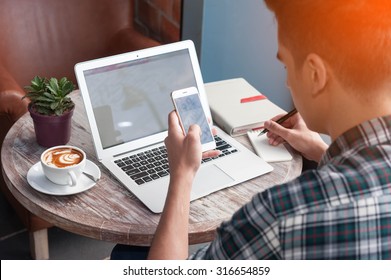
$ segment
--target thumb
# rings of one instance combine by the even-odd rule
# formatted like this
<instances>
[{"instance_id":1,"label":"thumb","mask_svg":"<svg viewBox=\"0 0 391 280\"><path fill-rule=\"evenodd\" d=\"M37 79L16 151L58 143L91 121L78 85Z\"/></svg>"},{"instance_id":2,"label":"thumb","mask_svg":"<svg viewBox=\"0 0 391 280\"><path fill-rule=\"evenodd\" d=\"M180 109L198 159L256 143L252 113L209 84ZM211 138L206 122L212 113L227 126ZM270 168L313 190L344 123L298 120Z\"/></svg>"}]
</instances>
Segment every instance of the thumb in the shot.
<instances>
[{"instance_id":1,"label":"thumb","mask_svg":"<svg viewBox=\"0 0 391 280\"><path fill-rule=\"evenodd\" d=\"M200 125L195 124L191 124L193 125L190 125L188 132L189 133L201 134L201 130L199 126Z\"/></svg>"},{"instance_id":2,"label":"thumb","mask_svg":"<svg viewBox=\"0 0 391 280\"><path fill-rule=\"evenodd\" d=\"M188 135L192 135L192 137L200 138L201 132L201 130L199 126L195 124L194 124L190 126L188 131Z\"/></svg>"},{"instance_id":3,"label":"thumb","mask_svg":"<svg viewBox=\"0 0 391 280\"><path fill-rule=\"evenodd\" d=\"M270 132L279 136L285 140L289 137L290 131L290 130L282 126L276 122L271 120L269 120L264 123L264 127Z\"/></svg>"},{"instance_id":4,"label":"thumb","mask_svg":"<svg viewBox=\"0 0 391 280\"><path fill-rule=\"evenodd\" d=\"M200 145L201 143L201 130L199 126L197 125L191 125L189 128L187 136L187 141L189 141L190 145Z\"/></svg>"}]
</instances>

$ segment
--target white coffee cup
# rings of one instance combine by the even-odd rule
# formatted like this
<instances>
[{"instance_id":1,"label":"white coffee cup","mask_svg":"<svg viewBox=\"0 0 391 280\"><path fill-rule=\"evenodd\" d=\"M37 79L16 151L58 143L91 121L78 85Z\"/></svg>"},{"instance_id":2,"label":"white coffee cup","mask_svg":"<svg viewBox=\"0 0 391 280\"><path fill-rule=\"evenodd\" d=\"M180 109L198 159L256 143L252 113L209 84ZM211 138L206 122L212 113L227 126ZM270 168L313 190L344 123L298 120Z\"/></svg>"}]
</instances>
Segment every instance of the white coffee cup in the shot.
<instances>
[{"instance_id":1,"label":"white coffee cup","mask_svg":"<svg viewBox=\"0 0 391 280\"><path fill-rule=\"evenodd\" d=\"M66 145L62 145L49 148L43 152L40 159L43 171L43 172L48 179L54 183L60 185L65 185L76 186L78 179L82 173L85 167L86 163L86 155L84 151L79 148L72 146Z\"/></svg>"}]
</instances>

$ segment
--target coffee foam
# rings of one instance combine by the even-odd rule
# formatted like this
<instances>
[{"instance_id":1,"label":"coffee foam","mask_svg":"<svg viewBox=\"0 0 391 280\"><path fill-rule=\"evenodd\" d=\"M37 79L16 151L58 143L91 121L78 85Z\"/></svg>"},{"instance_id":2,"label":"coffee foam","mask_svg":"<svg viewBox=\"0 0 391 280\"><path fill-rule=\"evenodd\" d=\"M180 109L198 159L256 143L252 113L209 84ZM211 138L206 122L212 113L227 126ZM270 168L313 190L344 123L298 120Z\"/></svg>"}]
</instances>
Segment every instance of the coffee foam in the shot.
<instances>
[{"instance_id":1,"label":"coffee foam","mask_svg":"<svg viewBox=\"0 0 391 280\"><path fill-rule=\"evenodd\" d=\"M55 149L48 152L46 154L44 157L44 162L48 165L49 165L61 168L67 167L79 164L83 159L83 154L80 152L74 149L70 148L58 148L60 149Z\"/></svg>"}]
</instances>

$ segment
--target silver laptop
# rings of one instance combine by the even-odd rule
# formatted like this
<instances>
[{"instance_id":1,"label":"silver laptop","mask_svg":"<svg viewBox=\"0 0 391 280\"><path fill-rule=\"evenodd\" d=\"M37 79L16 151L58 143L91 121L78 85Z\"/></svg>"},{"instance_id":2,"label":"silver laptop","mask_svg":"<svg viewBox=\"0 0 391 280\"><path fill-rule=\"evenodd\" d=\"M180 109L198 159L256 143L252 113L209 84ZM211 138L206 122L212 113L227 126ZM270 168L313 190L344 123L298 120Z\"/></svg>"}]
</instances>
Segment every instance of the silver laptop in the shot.
<instances>
[{"instance_id":1,"label":"silver laptop","mask_svg":"<svg viewBox=\"0 0 391 280\"><path fill-rule=\"evenodd\" d=\"M193 86L198 88L203 105L209 117L211 116L193 41L182 41L175 43L79 63L75 67L75 71L87 114L97 158L118 180L153 212L160 213L163 209L169 182L169 169L164 140L167 134L169 112L174 110L170 95L172 91ZM221 157L204 159L194 181L191 197L192 200L272 171L272 167L227 134L219 129L215 140L222 151Z\"/></svg>"}]
</instances>

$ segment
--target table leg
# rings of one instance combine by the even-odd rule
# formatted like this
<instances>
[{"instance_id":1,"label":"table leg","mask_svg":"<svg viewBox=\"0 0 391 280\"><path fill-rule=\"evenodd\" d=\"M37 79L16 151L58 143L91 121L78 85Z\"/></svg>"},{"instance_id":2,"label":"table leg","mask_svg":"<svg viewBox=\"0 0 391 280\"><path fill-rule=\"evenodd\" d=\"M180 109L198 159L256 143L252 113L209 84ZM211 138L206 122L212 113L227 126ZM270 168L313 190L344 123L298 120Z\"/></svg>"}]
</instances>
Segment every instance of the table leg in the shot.
<instances>
[{"instance_id":1,"label":"table leg","mask_svg":"<svg viewBox=\"0 0 391 280\"><path fill-rule=\"evenodd\" d=\"M49 253L48 234L48 230L46 229L36 231L32 232L29 233L30 243L30 248L31 254L33 259L41 260L45 260L49 259Z\"/></svg>"}]
</instances>

